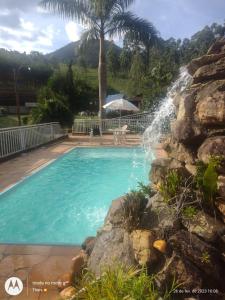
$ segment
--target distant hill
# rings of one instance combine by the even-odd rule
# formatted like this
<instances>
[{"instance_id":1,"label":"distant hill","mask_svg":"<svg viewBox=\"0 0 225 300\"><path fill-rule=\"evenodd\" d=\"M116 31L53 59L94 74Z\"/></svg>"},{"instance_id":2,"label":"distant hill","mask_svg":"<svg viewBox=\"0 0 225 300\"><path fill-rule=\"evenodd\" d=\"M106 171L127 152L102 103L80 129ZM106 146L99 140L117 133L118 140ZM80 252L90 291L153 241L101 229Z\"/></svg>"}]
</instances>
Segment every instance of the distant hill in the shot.
<instances>
[{"instance_id":1,"label":"distant hill","mask_svg":"<svg viewBox=\"0 0 225 300\"><path fill-rule=\"evenodd\" d=\"M80 63L84 64L88 67L95 68L98 66L99 40L91 40L93 41L89 41L85 48L80 49L80 41L70 43L67 45L53 52L46 55L46 58L52 63L69 63L72 59L74 63ZM114 44L113 45L115 51L119 56L122 50L121 48ZM107 52L111 45L111 41L106 41L106 52Z\"/></svg>"}]
</instances>

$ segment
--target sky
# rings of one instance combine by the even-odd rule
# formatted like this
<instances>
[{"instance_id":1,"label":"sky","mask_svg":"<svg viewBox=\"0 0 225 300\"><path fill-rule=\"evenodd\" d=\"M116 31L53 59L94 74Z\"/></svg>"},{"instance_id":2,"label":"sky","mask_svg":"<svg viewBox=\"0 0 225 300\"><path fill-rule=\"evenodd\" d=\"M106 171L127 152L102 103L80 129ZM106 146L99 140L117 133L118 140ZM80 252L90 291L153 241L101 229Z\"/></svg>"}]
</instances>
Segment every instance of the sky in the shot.
<instances>
[{"instance_id":1,"label":"sky","mask_svg":"<svg viewBox=\"0 0 225 300\"><path fill-rule=\"evenodd\" d=\"M49 53L73 41L78 41L84 29L81 25L76 23L72 20L67 19L63 19L50 13L45 11L38 6L40 0L0 0L0 48L5 48L11 50L15 50L23 52L39 51L43 53ZM225 0L136 0L135 4L130 7L131 11L140 17L144 18L152 22L159 32L162 38L167 39L171 37L178 38L189 38L196 32L201 29L206 25L211 25L214 21L223 25L225 18ZM121 44L121 42L115 37L115 42Z\"/></svg>"}]
</instances>

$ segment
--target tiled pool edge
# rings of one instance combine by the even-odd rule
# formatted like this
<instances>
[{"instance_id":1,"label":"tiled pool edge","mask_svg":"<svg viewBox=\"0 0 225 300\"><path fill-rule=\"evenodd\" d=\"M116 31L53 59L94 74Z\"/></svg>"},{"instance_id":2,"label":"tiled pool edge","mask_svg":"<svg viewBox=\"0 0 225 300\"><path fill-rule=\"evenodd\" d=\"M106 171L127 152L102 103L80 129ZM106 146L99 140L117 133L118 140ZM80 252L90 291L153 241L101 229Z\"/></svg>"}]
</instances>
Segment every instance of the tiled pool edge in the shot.
<instances>
[{"instance_id":1,"label":"tiled pool edge","mask_svg":"<svg viewBox=\"0 0 225 300\"><path fill-rule=\"evenodd\" d=\"M1 191L0 189L0 197L4 194L23 182L31 176L34 175L42 170L53 163L57 160L61 158L65 155L77 148L80 146L75 146L70 149L64 152L57 157L45 163L44 163L40 166L36 168L30 172L25 176L20 179L16 182L14 184L10 185Z\"/></svg>"}]
</instances>

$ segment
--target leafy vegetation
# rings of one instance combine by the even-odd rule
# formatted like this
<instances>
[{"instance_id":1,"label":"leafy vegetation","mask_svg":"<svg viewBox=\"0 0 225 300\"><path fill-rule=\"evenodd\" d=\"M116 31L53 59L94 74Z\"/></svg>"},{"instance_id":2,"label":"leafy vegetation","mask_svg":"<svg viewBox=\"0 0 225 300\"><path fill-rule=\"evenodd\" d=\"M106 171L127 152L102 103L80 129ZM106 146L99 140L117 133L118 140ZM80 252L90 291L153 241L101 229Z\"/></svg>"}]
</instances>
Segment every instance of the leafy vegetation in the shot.
<instances>
[{"instance_id":1,"label":"leafy vegetation","mask_svg":"<svg viewBox=\"0 0 225 300\"><path fill-rule=\"evenodd\" d=\"M130 232L134 229L140 228L141 222L142 217L148 201L143 192L139 191L132 191L126 195L123 204L123 220L125 228Z\"/></svg>"},{"instance_id":2,"label":"leafy vegetation","mask_svg":"<svg viewBox=\"0 0 225 300\"><path fill-rule=\"evenodd\" d=\"M143 183L139 182L138 184L139 188L139 192L144 193L142 194L146 197L152 197L154 193L153 192L152 188L150 184L148 185L144 185Z\"/></svg>"},{"instance_id":3,"label":"leafy vegetation","mask_svg":"<svg viewBox=\"0 0 225 300\"><path fill-rule=\"evenodd\" d=\"M96 279L95 275L89 272L84 275L80 285L78 285L78 290L81 290L73 300L97 300L95 299L102 300L110 299L113 300L156 300L160 298L159 294L155 287L154 278L153 276L148 276L146 269L139 270L132 268L125 267L120 265L114 266L116 267L106 268L102 276L98 279ZM163 297L164 300L168 299L172 299L173 292L177 287L175 281L173 284Z\"/></svg>"},{"instance_id":4,"label":"leafy vegetation","mask_svg":"<svg viewBox=\"0 0 225 300\"><path fill-rule=\"evenodd\" d=\"M218 157L211 157L208 164L204 164L203 162L198 162L197 167L197 174L195 178L195 180L197 187L202 193L205 200L212 200L214 197L217 191L217 184L218 176L217 169L222 161L222 158Z\"/></svg>"},{"instance_id":5,"label":"leafy vegetation","mask_svg":"<svg viewBox=\"0 0 225 300\"><path fill-rule=\"evenodd\" d=\"M197 209L193 206L188 206L184 208L182 213L183 217L187 218L188 219L192 219L197 213Z\"/></svg>"},{"instance_id":6,"label":"leafy vegetation","mask_svg":"<svg viewBox=\"0 0 225 300\"><path fill-rule=\"evenodd\" d=\"M161 185L160 186L160 192L163 197L164 200L168 203L172 201L173 199L178 193L182 185L182 178L178 173L177 171L173 170L171 171L169 171L165 179Z\"/></svg>"},{"instance_id":7,"label":"leafy vegetation","mask_svg":"<svg viewBox=\"0 0 225 300\"><path fill-rule=\"evenodd\" d=\"M17 116L12 115L12 116L10 115L8 116L0 116L0 128L13 127L19 126L18 125L18 121Z\"/></svg>"}]
</instances>

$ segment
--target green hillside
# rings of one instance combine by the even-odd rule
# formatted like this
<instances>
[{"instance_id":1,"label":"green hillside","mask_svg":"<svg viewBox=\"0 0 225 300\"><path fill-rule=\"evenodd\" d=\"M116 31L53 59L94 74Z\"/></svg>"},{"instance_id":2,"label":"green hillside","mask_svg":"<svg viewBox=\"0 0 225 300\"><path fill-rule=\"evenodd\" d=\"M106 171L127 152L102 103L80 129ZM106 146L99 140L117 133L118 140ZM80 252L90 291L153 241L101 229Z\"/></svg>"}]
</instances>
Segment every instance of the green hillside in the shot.
<instances>
[{"instance_id":1,"label":"green hillside","mask_svg":"<svg viewBox=\"0 0 225 300\"><path fill-rule=\"evenodd\" d=\"M87 66L85 67L96 68L98 65L99 41L95 40L94 40L90 40L86 45L81 48L81 45L80 41L74 42L71 43L53 52L46 55L46 57L50 62L55 63L66 63L66 64L72 61L74 62L72 63L79 64ZM118 55L119 56L122 50L121 48L116 45L111 43L110 41L105 41L106 53L112 45L112 47Z\"/></svg>"}]
</instances>

